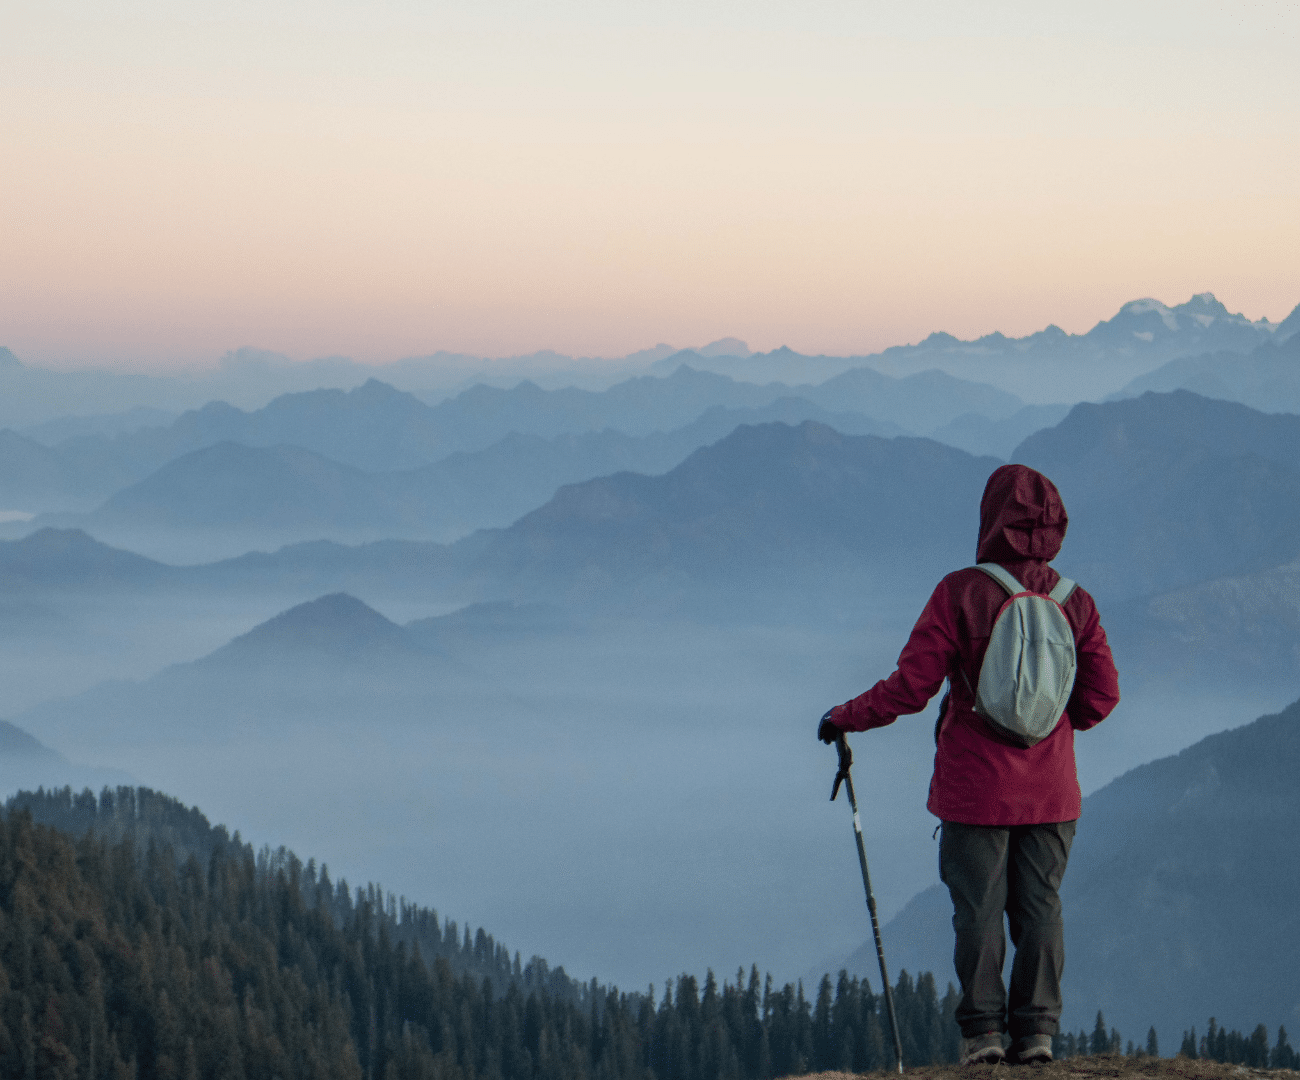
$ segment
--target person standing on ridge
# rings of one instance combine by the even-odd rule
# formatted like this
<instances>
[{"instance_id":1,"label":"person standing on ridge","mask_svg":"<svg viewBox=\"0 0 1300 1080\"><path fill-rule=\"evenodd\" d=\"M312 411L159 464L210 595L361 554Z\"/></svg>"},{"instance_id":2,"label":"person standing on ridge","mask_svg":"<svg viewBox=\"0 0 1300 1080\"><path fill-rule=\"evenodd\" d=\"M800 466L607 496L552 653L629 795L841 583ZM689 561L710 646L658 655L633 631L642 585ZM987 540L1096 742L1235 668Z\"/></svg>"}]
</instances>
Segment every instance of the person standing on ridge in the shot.
<instances>
[{"instance_id":1,"label":"person standing on ridge","mask_svg":"<svg viewBox=\"0 0 1300 1080\"><path fill-rule=\"evenodd\" d=\"M1119 702L1118 674L1092 596L1062 578L1048 563L1059 553L1069 519L1054 483L1030 467L1014 464L1000 467L988 479L981 503L977 563L945 576L934 590L899 657L897 670L866 692L822 716L817 737L833 744L846 732L881 727L925 708L947 678L949 685L936 729L936 755L927 808L941 820L940 873L954 903L955 967L963 993L955 1016L962 1032L962 1065L1003 1061L1003 1032L1011 1034L1013 1062L1050 1062L1052 1036L1059 1031L1064 944L1060 888L1081 807L1073 734L1099 724ZM1014 710L1055 682L1059 700L1047 707L1038 736L1025 737L999 723L998 693ZM1001 979L1005 956L1004 911L1015 950L1009 992ZM1021 672L1046 655L1045 668L1018 681L1009 664L1019 663ZM1055 619L1057 640L1042 644L1049 636ZM1055 665L1073 680L1056 678ZM1073 666L1066 655L1073 637Z\"/></svg>"}]
</instances>

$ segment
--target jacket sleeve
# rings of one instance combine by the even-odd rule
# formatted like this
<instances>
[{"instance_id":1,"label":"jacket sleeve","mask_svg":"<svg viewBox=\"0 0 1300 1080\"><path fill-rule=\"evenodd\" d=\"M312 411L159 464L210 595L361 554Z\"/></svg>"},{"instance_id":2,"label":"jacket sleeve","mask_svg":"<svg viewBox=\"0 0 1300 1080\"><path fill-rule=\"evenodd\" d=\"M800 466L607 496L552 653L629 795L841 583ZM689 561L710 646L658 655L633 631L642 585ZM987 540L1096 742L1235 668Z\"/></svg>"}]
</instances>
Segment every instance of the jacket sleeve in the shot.
<instances>
[{"instance_id":1,"label":"jacket sleeve","mask_svg":"<svg viewBox=\"0 0 1300 1080\"><path fill-rule=\"evenodd\" d=\"M1095 605L1090 596L1084 594L1087 600L1087 611L1076 644L1077 667L1075 684L1067 708L1071 726L1077 730L1086 730L1098 724L1110 714L1120 700L1118 676L1110 648Z\"/></svg>"},{"instance_id":2,"label":"jacket sleeve","mask_svg":"<svg viewBox=\"0 0 1300 1080\"><path fill-rule=\"evenodd\" d=\"M938 691L956 658L958 652L954 611L946 578L936 588L916 623L900 655L896 671L863 694L832 710L831 722L844 730L860 731L891 724L899 715L916 713L922 710Z\"/></svg>"}]
</instances>

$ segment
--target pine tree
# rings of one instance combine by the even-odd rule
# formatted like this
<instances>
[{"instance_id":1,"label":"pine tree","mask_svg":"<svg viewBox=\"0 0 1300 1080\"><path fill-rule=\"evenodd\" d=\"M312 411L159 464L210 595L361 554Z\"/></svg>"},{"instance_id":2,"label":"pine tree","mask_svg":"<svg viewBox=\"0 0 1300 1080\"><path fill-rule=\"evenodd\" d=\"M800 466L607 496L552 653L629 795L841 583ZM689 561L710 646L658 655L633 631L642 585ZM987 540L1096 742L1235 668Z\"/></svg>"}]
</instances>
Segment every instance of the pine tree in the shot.
<instances>
[{"instance_id":1,"label":"pine tree","mask_svg":"<svg viewBox=\"0 0 1300 1080\"><path fill-rule=\"evenodd\" d=\"M1197 1039L1194 1025L1189 1032L1184 1032L1183 1040L1179 1052L1180 1056L1193 1060L1198 1059Z\"/></svg>"},{"instance_id":2,"label":"pine tree","mask_svg":"<svg viewBox=\"0 0 1300 1080\"><path fill-rule=\"evenodd\" d=\"M1146 1042L1146 1054L1151 1057L1159 1057L1159 1049L1157 1033L1153 1025L1149 1029Z\"/></svg>"},{"instance_id":3,"label":"pine tree","mask_svg":"<svg viewBox=\"0 0 1300 1080\"><path fill-rule=\"evenodd\" d=\"M1254 1030L1247 1043L1245 1064L1255 1068L1267 1068L1269 1063L1268 1031L1264 1025L1260 1024Z\"/></svg>"},{"instance_id":4,"label":"pine tree","mask_svg":"<svg viewBox=\"0 0 1300 1080\"><path fill-rule=\"evenodd\" d=\"M1274 1069L1297 1069L1297 1060L1295 1052L1289 1045L1285 1026L1280 1026L1278 1031L1277 1040L1270 1057L1270 1066Z\"/></svg>"},{"instance_id":5,"label":"pine tree","mask_svg":"<svg viewBox=\"0 0 1300 1080\"><path fill-rule=\"evenodd\" d=\"M1107 1030L1102 1012L1099 1010L1097 1014L1094 1028L1090 1042L1090 1053L1095 1056L1109 1053L1111 1040Z\"/></svg>"}]
</instances>

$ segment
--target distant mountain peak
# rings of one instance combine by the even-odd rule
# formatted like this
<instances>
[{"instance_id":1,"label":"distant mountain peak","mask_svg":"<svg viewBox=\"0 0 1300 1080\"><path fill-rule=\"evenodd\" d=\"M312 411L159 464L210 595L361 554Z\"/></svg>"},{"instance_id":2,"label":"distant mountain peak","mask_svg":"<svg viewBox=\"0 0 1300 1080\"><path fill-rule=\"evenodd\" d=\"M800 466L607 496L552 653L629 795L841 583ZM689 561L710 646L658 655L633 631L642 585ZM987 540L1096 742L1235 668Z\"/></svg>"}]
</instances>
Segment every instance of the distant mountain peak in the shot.
<instances>
[{"instance_id":1,"label":"distant mountain peak","mask_svg":"<svg viewBox=\"0 0 1300 1080\"><path fill-rule=\"evenodd\" d=\"M44 527L20 539L0 542L0 578L10 590L29 583L59 589L94 590L127 586L146 586L170 579L173 568L136 553L104 544L82 530Z\"/></svg>"},{"instance_id":2,"label":"distant mountain peak","mask_svg":"<svg viewBox=\"0 0 1300 1080\"><path fill-rule=\"evenodd\" d=\"M1276 340L1280 344L1300 332L1300 304L1297 304L1286 318L1276 327Z\"/></svg>"},{"instance_id":3,"label":"distant mountain peak","mask_svg":"<svg viewBox=\"0 0 1300 1080\"><path fill-rule=\"evenodd\" d=\"M1158 315L1166 328L1172 331L1177 330L1178 326L1177 316L1172 309L1162 302L1153 298L1143 298L1125 303L1116 317L1138 317L1154 313Z\"/></svg>"},{"instance_id":4,"label":"distant mountain peak","mask_svg":"<svg viewBox=\"0 0 1300 1080\"><path fill-rule=\"evenodd\" d=\"M377 655L408 651L412 648L405 630L352 595L339 591L289 609L236 638L209 656L206 660L243 661L249 659L271 659L288 654L318 656L321 660L363 663Z\"/></svg>"},{"instance_id":5,"label":"distant mountain peak","mask_svg":"<svg viewBox=\"0 0 1300 1080\"><path fill-rule=\"evenodd\" d=\"M25 366L7 346L0 346L0 370L9 369L23 369Z\"/></svg>"},{"instance_id":6,"label":"distant mountain peak","mask_svg":"<svg viewBox=\"0 0 1300 1080\"><path fill-rule=\"evenodd\" d=\"M695 350L701 356L710 358L725 356L733 356L745 358L751 355L751 351L745 342L734 337L725 337Z\"/></svg>"},{"instance_id":7,"label":"distant mountain peak","mask_svg":"<svg viewBox=\"0 0 1300 1080\"><path fill-rule=\"evenodd\" d=\"M1216 297L1214 293L1206 291L1195 295L1183 305L1179 305L1179 309L1183 309L1191 311L1209 311L1215 314L1229 314L1228 310Z\"/></svg>"},{"instance_id":8,"label":"distant mountain peak","mask_svg":"<svg viewBox=\"0 0 1300 1080\"><path fill-rule=\"evenodd\" d=\"M375 377L370 377L360 386L353 389L348 396L369 402L414 397L409 393L399 390L390 384Z\"/></svg>"},{"instance_id":9,"label":"distant mountain peak","mask_svg":"<svg viewBox=\"0 0 1300 1080\"><path fill-rule=\"evenodd\" d=\"M25 730L0 719L0 759L11 758L43 759L61 761L63 757L46 746Z\"/></svg>"}]
</instances>

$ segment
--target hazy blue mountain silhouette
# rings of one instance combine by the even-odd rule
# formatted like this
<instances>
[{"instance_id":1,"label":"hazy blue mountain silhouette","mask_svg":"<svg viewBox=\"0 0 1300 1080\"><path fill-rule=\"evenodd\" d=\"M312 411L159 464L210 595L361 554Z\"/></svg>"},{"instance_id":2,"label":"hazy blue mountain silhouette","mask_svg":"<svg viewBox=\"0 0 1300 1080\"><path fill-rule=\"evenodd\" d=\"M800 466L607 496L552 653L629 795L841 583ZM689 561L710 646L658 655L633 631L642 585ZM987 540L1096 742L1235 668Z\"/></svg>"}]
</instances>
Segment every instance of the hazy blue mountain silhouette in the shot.
<instances>
[{"instance_id":1,"label":"hazy blue mountain silhouette","mask_svg":"<svg viewBox=\"0 0 1300 1080\"><path fill-rule=\"evenodd\" d=\"M1300 558L1260 572L1223 577L1155 595L1136 607L1123 610L1116 628L1129 660L1145 673L1196 672L1199 678L1227 686L1240 685L1244 680L1255 686L1276 686L1285 692L1294 691L1296 666L1300 659Z\"/></svg>"},{"instance_id":2,"label":"hazy blue mountain silhouette","mask_svg":"<svg viewBox=\"0 0 1300 1080\"><path fill-rule=\"evenodd\" d=\"M42 760L61 759L59 755L24 730L4 720L0 720L0 759L29 759L33 758Z\"/></svg>"},{"instance_id":3,"label":"hazy blue mountain silhouette","mask_svg":"<svg viewBox=\"0 0 1300 1080\"><path fill-rule=\"evenodd\" d=\"M784 347L765 353L711 357L689 350L658 360L651 370L663 373L679 362L749 381L819 382L846 369L866 366L898 376L936 368L964 378L996 383L1036 402L1102 397L1132 379L1134 371L1150 370L1171 359L1213 351L1243 353L1269 340L1282 342L1300 326L1295 313L1278 326L1230 312L1209 292L1172 307L1150 298L1127 302L1113 318L1101 321L1085 334L1069 334L1055 325L1018 339L996 332L968 341L936 331L918 343L891 347L876 354L846 357L804 355ZM915 428L929 434L938 424Z\"/></svg>"},{"instance_id":4,"label":"hazy blue mountain silhouette","mask_svg":"<svg viewBox=\"0 0 1300 1080\"><path fill-rule=\"evenodd\" d=\"M1278 326L1229 312L1211 293L1201 293L1182 304L1169 306L1151 298L1128 302L1113 318L1101 321L1084 334L1068 334L1055 325L1022 338L1010 338L995 332L967 342L946 333L934 333L916 345L891 347L866 361L888 374L901 375L936 367L959 376L1010 388L1031 402L1074 401L1108 395L1133 379L1135 371L1149 371L1172 359L1218 351L1244 353L1275 338Z\"/></svg>"},{"instance_id":5,"label":"hazy blue mountain silhouette","mask_svg":"<svg viewBox=\"0 0 1300 1080\"><path fill-rule=\"evenodd\" d=\"M897 346L869 356L808 357L784 347L765 354L731 355L732 347L690 351L691 363L745 381L818 382L852 367L868 365L894 375L907 375L937 367L959 377L998 384L1037 402L1090 398L1114 392L1138 371L1153 368L1168 360L1220 350L1244 352L1274 337L1280 342L1297 327L1293 320L1278 328L1229 312L1208 292L1172 308L1152 299L1133 301L1085 334L1071 335L1054 326L1019 339L993 333L969 342L939 332L914 345ZM215 370L197 375L169 376L107 371L55 371L25 365L6 348L0 355L0 426L30 425L74 413L103 414L144 406L178 412L218 399L252 410L278 395L300 393L322 387L356 388L377 370L339 356L297 363L265 350L244 347L227 354ZM383 380L414 393L439 397L481 382L509 385L529 376L542 385L609 386L612 380L643 372L675 353L661 344L619 360L581 360L543 351L532 355L493 360L444 352L401 360L377 369ZM1048 397L1037 394L1039 383L1051 387ZM136 479L164 463L158 459ZM271 444L295 440L274 437Z\"/></svg>"},{"instance_id":6,"label":"hazy blue mountain silhouette","mask_svg":"<svg viewBox=\"0 0 1300 1080\"><path fill-rule=\"evenodd\" d=\"M794 427L784 424L743 425L661 476L625 472L561 488L549 502L504 529L481 531L449 547L431 543L388 541L349 547L319 541L203 566L176 568L138 559L155 576L170 575L177 588L233 589L303 587L308 583L322 591L377 587L441 591L463 600L525 599L577 592L593 600L618 599L629 586L649 589L669 578L678 584L669 592L756 582L818 582L833 590L835 574L870 575L888 565L889 589L968 560L969 537L951 522L973 520L983 482L996 463L926 439L848 436L811 421ZM46 581L82 580L86 573L76 565L60 568L54 555L64 546L70 559L83 546L101 560L140 558L99 545L77 530L44 530L39 537L0 546L0 562L27 546L46 552Z\"/></svg>"},{"instance_id":7,"label":"hazy blue mountain silhouette","mask_svg":"<svg viewBox=\"0 0 1300 1080\"><path fill-rule=\"evenodd\" d=\"M1063 404L1025 406L1010 416L996 420L979 413L966 413L934 431L930 437L974 454L1009 459L1017 446L1033 433L1056 425L1069 413L1071 406Z\"/></svg>"},{"instance_id":8,"label":"hazy blue mountain silhouette","mask_svg":"<svg viewBox=\"0 0 1300 1080\"><path fill-rule=\"evenodd\" d=\"M371 474L295 446L251 447L224 441L173 460L143 480L118 492L86 520L91 524L127 524L144 527L164 526L199 529L235 526L260 526L270 530L296 525L315 526L337 521L351 523L383 516Z\"/></svg>"},{"instance_id":9,"label":"hazy blue mountain silhouette","mask_svg":"<svg viewBox=\"0 0 1300 1080\"><path fill-rule=\"evenodd\" d=\"M779 592L782 582L824 580L833 573L887 570L894 585L966 556L969 537L952 527L953 521L972 520L986 476L998 464L928 440L844 435L812 421L793 427L782 424L744 426L661 477L624 473L562 488L551 501L501 532L478 538L466 561L473 577L526 590L576 589L596 596L632 583L673 591L761 578Z\"/></svg>"},{"instance_id":10,"label":"hazy blue mountain silhouette","mask_svg":"<svg viewBox=\"0 0 1300 1080\"><path fill-rule=\"evenodd\" d=\"M1300 768L1300 701L1279 714L1202 740L1179 754L1137 767L1086 798L1063 889L1066 912L1065 1022L1073 1029L1090 1027L1097 1008L1128 1037L1139 1037L1154 1023L1163 1046L1176 1046L1182 1031L1211 1017L1246 1031L1258 1024L1293 1024L1300 1013L1300 986L1293 977L1293 959L1300 946L1300 863L1293 850L1300 814L1294 788ZM940 983L952 976L951 904L942 885L916 896L883 930L893 966L934 971ZM846 963L850 969L876 978L874 945L868 940Z\"/></svg>"},{"instance_id":11,"label":"hazy blue mountain silhouette","mask_svg":"<svg viewBox=\"0 0 1300 1080\"><path fill-rule=\"evenodd\" d=\"M39 552L44 584L126 582L130 573L180 588L349 590L405 590L462 601L572 597L596 603L678 602L707 591L854 595L865 587L899 595L932 586L934 578L971 560L979 493L996 462L923 439L849 436L811 422L743 426L659 476L623 472L560 488L552 499L506 528L482 531L452 545L394 541L351 547L317 542L180 571L93 544L84 534L51 531L0 549L0 566L23 551ZM1300 417L1261 414L1243 406L1180 392L1075 408L1061 425L1025 440L1016 457L1047 472L1060 486L1073 519L1059 565L1098 596L1106 610L1220 578L1253 574L1286 564L1300 553L1300 530L1292 510L1300 496ZM117 570L99 568L115 559L127 561Z\"/></svg>"},{"instance_id":12,"label":"hazy blue mountain silhouette","mask_svg":"<svg viewBox=\"0 0 1300 1080\"><path fill-rule=\"evenodd\" d=\"M94 512L84 516L45 515L36 523L79 527L120 546L145 550L173 561L191 563L213 558L212 550L234 553L318 538L355 542L392 537L452 541L480 527L504 527L548 500L560 486L619 471L660 473L678 464L695 449L725 436L742 423L820 419L850 433L897 434L904 429L852 413L835 413L799 398L784 398L758 409L711 408L692 424L672 432L633 437L611 429L551 437L513 434L483 451L455 454L419 469L379 473L366 472L296 446L254 447L225 442L177 457L146 478L118 492Z\"/></svg>"},{"instance_id":13,"label":"hazy blue mountain silhouette","mask_svg":"<svg viewBox=\"0 0 1300 1080\"><path fill-rule=\"evenodd\" d=\"M282 675L292 675L282 667L297 660L368 669L381 661L421 651L418 638L347 593L334 593L289 609L236 638L213 653L180 669L189 672L225 672L240 677L267 665L279 670Z\"/></svg>"},{"instance_id":14,"label":"hazy blue mountain silhouette","mask_svg":"<svg viewBox=\"0 0 1300 1080\"><path fill-rule=\"evenodd\" d=\"M112 457L76 457L8 429L0 431L0 508L30 512L87 510L98 504L109 493L136 479L134 470L124 467Z\"/></svg>"},{"instance_id":15,"label":"hazy blue mountain silhouette","mask_svg":"<svg viewBox=\"0 0 1300 1080\"><path fill-rule=\"evenodd\" d=\"M25 729L60 746L77 745L85 732L115 731L125 739L147 737L152 731L183 742L225 741L241 731L254 736L291 723L309 728L351 722L360 709L373 722L382 714L390 720L407 715L407 699L399 697L405 689L425 700L437 681L436 654L425 642L350 595L338 592L288 609L198 660L176 664L143 681L108 681L74 697L42 703L16 717Z\"/></svg>"},{"instance_id":16,"label":"hazy blue mountain silhouette","mask_svg":"<svg viewBox=\"0 0 1300 1080\"><path fill-rule=\"evenodd\" d=\"M179 417L176 413L145 406L138 406L121 412L86 415L72 415L57 417L22 429L20 433L44 445L53 446L72 438L97 435L112 436L126 434L146 428L170 427Z\"/></svg>"},{"instance_id":17,"label":"hazy blue mountain silhouette","mask_svg":"<svg viewBox=\"0 0 1300 1080\"><path fill-rule=\"evenodd\" d=\"M802 385L794 388L793 393L829 408L847 409L886 417L918 433L928 435L961 416L974 413L996 420L1006 419L1019 411L1024 404L1018 397L992 386L969 382L936 369L927 370L901 378L893 378L868 367L858 367L834 377L816 386Z\"/></svg>"},{"instance_id":18,"label":"hazy blue mountain silhouette","mask_svg":"<svg viewBox=\"0 0 1300 1080\"><path fill-rule=\"evenodd\" d=\"M48 448L16 435L0 447L12 509L85 509L179 457L227 441L252 447L297 446L367 472L408 470L442 460L451 454L480 452L512 434L552 438L611 430L635 437L682 432L663 446L646 445L647 457L663 459L670 445L679 459L696 446L682 448L694 425L710 410L774 410L785 398L805 401L750 420L846 417L852 430L883 434L907 432L915 422L928 430L970 411L1000 417L1014 413L1022 403L1005 393L932 372L900 381L862 369L817 386L756 385L680 366L670 376L633 378L600 392L570 388L545 390L530 381L505 389L480 384L434 406L374 379L350 391L328 389L285 395L251 413L218 401L184 414L169 426L73 437ZM701 437L725 435L716 422L704 425Z\"/></svg>"},{"instance_id":19,"label":"hazy blue mountain silhouette","mask_svg":"<svg viewBox=\"0 0 1300 1080\"><path fill-rule=\"evenodd\" d=\"M1290 314L1278 326L1275 337L1278 344L1291 340L1296 334L1300 334L1300 304L1297 304Z\"/></svg>"},{"instance_id":20,"label":"hazy blue mountain silhouette","mask_svg":"<svg viewBox=\"0 0 1300 1080\"><path fill-rule=\"evenodd\" d=\"M649 369L650 374L667 375L683 364L696 370L713 372L744 382L763 384L778 382L790 385L817 384L853 368L871 364L871 358L863 355L849 356L805 355L783 346L766 353L712 353L704 349L679 350L652 363Z\"/></svg>"},{"instance_id":21,"label":"hazy blue mountain silhouette","mask_svg":"<svg viewBox=\"0 0 1300 1080\"><path fill-rule=\"evenodd\" d=\"M1166 392L1182 388L1207 397L1240 402L1263 412L1300 412L1300 332L1298 309L1278 329L1275 341L1261 345L1247 354L1221 351L1174 360L1133 380L1113 397L1119 398L1132 397L1148 391ZM1295 331L1289 328L1287 323L1295 323Z\"/></svg>"},{"instance_id":22,"label":"hazy blue mountain silhouette","mask_svg":"<svg viewBox=\"0 0 1300 1080\"><path fill-rule=\"evenodd\" d=\"M1060 425L1031 435L1015 452L1012 459L1039 468L1058 484L1072 519L1059 564L1101 599L1126 600L1228 575L1258 571L1284 563L1300 553L1300 520L1294 510L1300 503L1300 416L1263 414L1239 404L1208 399L1184 391L1108 403L1077 405Z\"/></svg>"},{"instance_id":23,"label":"hazy blue mountain silhouette","mask_svg":"<svg viewBox=\"0 0 1300 1080\"><path fill-rule=\"evenodd\" d=\"M83 531L46 528L15 541L0 541L0 578L9 592L31 592L38 591L87 595L106 591L135 592L180 584L185 580L184 571L98 542Z\"/></svg>"},{"instance_id":24,"label":"hazy blue mountain silhouette","mask_svg":"<svg viewBox=\"0 0 1300 1080\"><path fill-rule=\"evenodd\" d=\"M77 765L41 742L25 730L7 721L0 720L0 794L25 789L32 790L42 786L49 791L71 785L76 791L88 786L97 787L132 780L126 773Z\"/></svg>"}]
</instances>

